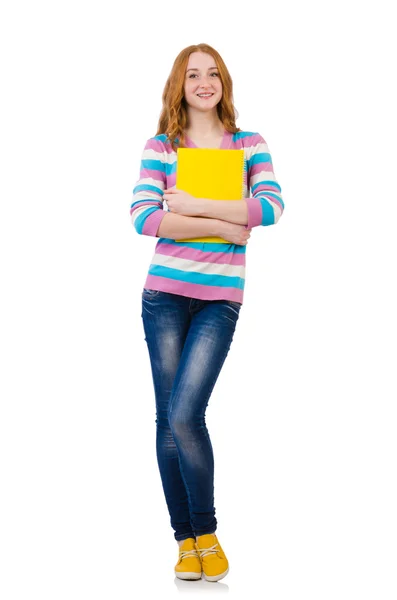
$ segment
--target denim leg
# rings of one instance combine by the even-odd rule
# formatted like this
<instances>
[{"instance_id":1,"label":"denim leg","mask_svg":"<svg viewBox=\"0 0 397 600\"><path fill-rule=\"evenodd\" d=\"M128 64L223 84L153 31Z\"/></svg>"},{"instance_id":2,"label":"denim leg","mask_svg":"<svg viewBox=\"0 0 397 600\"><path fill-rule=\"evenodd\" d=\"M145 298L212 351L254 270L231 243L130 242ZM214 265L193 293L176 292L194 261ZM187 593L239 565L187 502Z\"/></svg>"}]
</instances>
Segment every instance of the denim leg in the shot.
<instances>
[{"instance_id":1,"label":"denim leg","mask_svg":"<svg viewBox=\"0 0 397 600\"><path fill-rule=\"evenodd\" d=\"M213 389L230 348L241 306L237 303L226 301L206 301L192 300L190 306L196 306L197 310L193 314L175 378L169 403L168 420L179 455L181 473L188 495L191 525L196 536L214 532L217 526L214 502L214 460L213 451L205 419L205 412Z\"/></svg>"},{"instance_id":2,"label":"denim leg","mask_svg":"<svg viewBox=\"0 0 397 600\"><path fill-rule=\"evenodd\" d=\"M186 489L181 475L178 451L168 421L168 409L172 386L179 364L190 321L189 308L189 299L174 295L161 292L143 290L142 299L142 318L150 359L155 394L156 408L156 455L166 502L175 539L180 540L194 536L190 520L189 504Z\"/></svg>"}]
</instances>

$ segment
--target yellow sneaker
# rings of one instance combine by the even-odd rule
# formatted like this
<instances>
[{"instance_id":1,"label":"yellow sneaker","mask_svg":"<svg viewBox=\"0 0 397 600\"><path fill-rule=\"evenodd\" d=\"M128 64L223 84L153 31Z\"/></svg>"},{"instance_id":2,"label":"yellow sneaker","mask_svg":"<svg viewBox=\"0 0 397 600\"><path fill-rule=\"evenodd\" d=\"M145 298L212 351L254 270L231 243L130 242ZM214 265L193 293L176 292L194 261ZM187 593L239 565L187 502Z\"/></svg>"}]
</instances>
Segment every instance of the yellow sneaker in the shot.
<instances>
[{"instance_id":1,"label":"yellow sneaker","mask_svg":"<svg viewBox=\"0 0 397 600\"><path fill-rule=\"evenodd\" d=\"M188 580L194 580L201 579L202 573L200 558L195 546L195 538L186 538L179 548L179 556L178 561L175 567L175 573L178 578Z\"/></svg>"},{"instance_id":2,"label":"yellow sneaker","mask_svg":"<svg viewBox=\"0 0 397 600\"><path fill-rule=\"evenodd\" d=\"M202 568L206 581L217 581L226 576L229 570L229 563L220 545L216 535L214 534L206 534L198 537L196 543L196 548L199 553L201 560Z\"/></svg>"}]
</instances>

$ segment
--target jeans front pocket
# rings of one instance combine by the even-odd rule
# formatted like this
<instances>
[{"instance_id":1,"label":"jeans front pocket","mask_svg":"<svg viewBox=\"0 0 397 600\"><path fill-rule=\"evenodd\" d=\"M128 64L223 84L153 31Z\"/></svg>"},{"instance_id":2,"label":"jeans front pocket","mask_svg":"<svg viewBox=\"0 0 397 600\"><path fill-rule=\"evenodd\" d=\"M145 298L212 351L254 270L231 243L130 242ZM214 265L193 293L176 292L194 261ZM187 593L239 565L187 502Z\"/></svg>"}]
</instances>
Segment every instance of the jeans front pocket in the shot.
<instances>
[{"instance_id":1,"label":"jeans front pocket","mask_svg":"<svg viewBox=\"0 0 397 600\"><path fill-rule=\"evenodd\" d=\"M235 307L236 308L240 309L242 305L242 304L236 301L228 300L226 300L227 303Z\"/></svg>"},{"instance_id":2,"label":"jeans front pocket","mask_svg":"<svg viewBox=\"0 0 397 600\"><path fill-rule=\"evenodd\" d=\"M158 290L154 290L146 288L143 288L142 295L149 298L156 297L161 292Z\"/></svg>"}]
</instances>

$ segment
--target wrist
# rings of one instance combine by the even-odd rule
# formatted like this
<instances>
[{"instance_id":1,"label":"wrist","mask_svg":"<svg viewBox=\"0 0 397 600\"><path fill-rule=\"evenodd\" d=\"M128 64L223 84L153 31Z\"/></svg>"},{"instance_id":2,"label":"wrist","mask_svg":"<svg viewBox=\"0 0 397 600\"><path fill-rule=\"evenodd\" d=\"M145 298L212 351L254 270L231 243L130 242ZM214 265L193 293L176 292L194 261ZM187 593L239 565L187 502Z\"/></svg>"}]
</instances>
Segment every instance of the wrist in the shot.
<instances>
[{"instance_id":1,"label":"wrist","mask_svg":"<svg viewBox=\"0 0 397 600\"><path fill-rule=\"evenodd\" d=\"M211 235L215 237L222 237L223 233L223 226L224 222L222 220L218 219L211 219L211 218L207 220L209 220L213 228Z\"/></svg>"},{"instance_id":2,"label":"wrist","mask_svg":"<svg viewBox=\"0 0 397 600\"><path fill-rule=\"evenodd\" d=\"M197 216L204 217L211 217L211 215L209 210L210 202L212 201L204 198L198 198L197 201L197 207L196 212L197 210Z\"/></svg>"}]
</instances>

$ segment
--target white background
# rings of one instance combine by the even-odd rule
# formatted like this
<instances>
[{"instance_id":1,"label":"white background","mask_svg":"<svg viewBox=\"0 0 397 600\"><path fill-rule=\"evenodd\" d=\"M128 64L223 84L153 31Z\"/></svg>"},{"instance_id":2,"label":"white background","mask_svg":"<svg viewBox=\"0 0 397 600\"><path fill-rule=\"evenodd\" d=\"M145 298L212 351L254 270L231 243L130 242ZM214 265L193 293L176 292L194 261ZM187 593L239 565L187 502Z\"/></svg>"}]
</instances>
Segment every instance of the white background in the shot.
<instances>
[{"instance_id":1,"label":"white background","mask_svg":"<svg viewBox=\"0 0 397 600\"><path fill-rule=\"evenodd\" d=\"M4 2L1 11L1 284L1 399L0 594L3 599L122 599L177 596L179 592L229 593L234 597L265 597L271 599L396 599L397 586L395 313L396 245L396 158L395 31L388 2L182 2L79 2ZM186 45L207 42L220 52L232 76L239 128L259 132L267 141L285 203L285 213L276 226L253 230L248 246L245 297L233 344L207 409L207 422L215 454L215 494L218 537L230 561L230 574L217 584L176 581L173 570L178 552L165 503L155 455L155 407L149 361L141 318L141 291L157 240L135 233L128 216L144 143L156 133L163 88L176 56Z\"/></svg>"}]
</instances>

